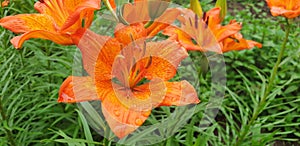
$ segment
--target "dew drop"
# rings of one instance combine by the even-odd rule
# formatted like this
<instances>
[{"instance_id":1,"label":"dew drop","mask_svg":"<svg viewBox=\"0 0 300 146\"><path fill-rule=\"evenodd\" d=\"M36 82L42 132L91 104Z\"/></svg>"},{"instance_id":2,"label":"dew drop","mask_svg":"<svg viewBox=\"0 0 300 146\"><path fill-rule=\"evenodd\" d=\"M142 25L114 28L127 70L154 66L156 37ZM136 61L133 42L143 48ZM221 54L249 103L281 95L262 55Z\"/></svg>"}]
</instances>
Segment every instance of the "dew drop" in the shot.
<instances>
[{"instance_id":1,"label":"dew drop","mask_svg":"<svg viewBox=\"0 0 300 146\"><path fill-rule=\"evenodd\" d=\"M138 118L138 119L135 120L136 125L142 125L143 123L143 121L142 120Z\"/></svg>"},{"instance_id":2,"label":"dew drop","mask_svg":"<svg viewBox=\"0 0 300 146\"><path fill-rule=\"evenodd\" d=\"M178 65L178 67L181 67L181 61Z\"/></svg>"},{"instance_id":3,"label":"dew drop","mask_svg":"<svg viewBox=\"0 0 300 146\"><path fill-rule=\"evenodd\" d=\"M173 99L172 97L172 102L176 102L178 100L175 96Z\"/></svg>"},{"instance_id":4,"label":"dew drop","mask_svg":"<svg viewBox=\"0 0 300 146\"><path fill-rule=\"evenodd\" d=\"M151 111L146 111L141 114L145 117L148 117L151 113Z\"/></svg>"},{"instance_id":5,"label":"dew drop","mask_svg":"<svg viewBox=\"0 0 300 146\"><path fill-rule=\"evenodd\" d=\"M181 86L182 88L186 88L187 86L187 85L184 81Z\"/></svg>"},{"instance_id":6,"label":"dew drop","mask_svg":"<svg viewBox=\"0 0 300 146\"><path fill-rule=\"evenodd\" d=\"M115 110L114 112L115 116L120 116L120 111L119 110Z\"/></svg>"}]
</instances>

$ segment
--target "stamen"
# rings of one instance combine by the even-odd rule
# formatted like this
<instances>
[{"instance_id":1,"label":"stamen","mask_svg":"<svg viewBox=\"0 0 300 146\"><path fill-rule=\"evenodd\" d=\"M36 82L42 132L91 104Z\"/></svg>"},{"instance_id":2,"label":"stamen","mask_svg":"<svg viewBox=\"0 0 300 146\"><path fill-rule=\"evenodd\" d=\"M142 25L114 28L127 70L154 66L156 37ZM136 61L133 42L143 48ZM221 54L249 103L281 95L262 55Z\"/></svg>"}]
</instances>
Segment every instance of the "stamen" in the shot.
<instances>
[{"instance_id":1,"label":"stamen","mask_svg":"<svg viewBox=\"0 0 300 146\"><path fill-rule=\"evenodd\" d=\"M146 52L146 42L144 40L143 52L142 51L142 56L144 56Z\"/></svg>"},{"instance_id":2,"label":"stamen","mask_svg":"<svg viewBox=\"0 0 300 146\"><path fill-rule=\"evenodd\" d=\"M202 20L203 18L203 21L206 21L206 17L207 13L205 11L203 14Z\"/></svg>"},{"instance_id":3,"label":"stamen","mask_svg":"<svg viewBox=\"0 0 300 146\"><path fill-rule=\"evenodd\" d=\"M191 18L189 18L190 25L193 26Z\"/></svg>"},{"instance_id":4,"label":"stamen","mask_svg":"<svg viewBox=\"0 0 300 146\"><path fill-rule=\"evenodd\" d=\"M115 57L117 58L120 58L125 59L125 56L121 54L119 54Z\"/></svg>"},{"instance_id":5,"label":"stamen","mask_svg":"<svg viewBox=\"0 0 300 146\"><path fill-rule=\"evenodd\" d=\"M205 22L206 26L205 24L205 28L207 28L209 24L209 16L208 16L206 21Z\"/></svg>"},{"instance_id":6,"label":"stamen","mask_svg":"<svg viewBox=\"0 0 300 146\"><path fill-rule=\"evenodd\" d=\"M136 64L138 63L135 62L135 58L133 58L133 60L132 64L134 64L131 69L134 73L136 69Z\"/></svg>"},{"instance_id":7,"label":"stamen","mask_svg":"<svg viewBox=\"0 0 300 146\"><path fill-rule=\"evenodd\" d=\"M130 32L130 37L131 41L134 45L135 47L136 45L136 44L133 36Z\"/></svg>"},{"instance_id":8,"label":"stamen","mask_svg":"<svg viewBox=\"0 0 300 146\"><path fill-rule=\"evenodd\" d=\"M195 14L195 27L197 30L198 26L198 16L199 15Z\"/></svg>"},{"instance_id":9,"label":"stamen","mask_svg":"<svg viewBox=\"0 0 300 146\"><path fill-rule=\"evenodd\" d=\"M81 24L82 28L86 27L85 26L85 18L83 18Z\"/></svg>"},{"instance_id":10,"label":"stamen","mask_svg":"<svg viewBox=\"0 0 300 146\"><path fill-rule=\"evenodd\" d=\"M152 56L150 56L147 64L145 68L148 69L152 63Z\"/></svg>"}]
</instances>

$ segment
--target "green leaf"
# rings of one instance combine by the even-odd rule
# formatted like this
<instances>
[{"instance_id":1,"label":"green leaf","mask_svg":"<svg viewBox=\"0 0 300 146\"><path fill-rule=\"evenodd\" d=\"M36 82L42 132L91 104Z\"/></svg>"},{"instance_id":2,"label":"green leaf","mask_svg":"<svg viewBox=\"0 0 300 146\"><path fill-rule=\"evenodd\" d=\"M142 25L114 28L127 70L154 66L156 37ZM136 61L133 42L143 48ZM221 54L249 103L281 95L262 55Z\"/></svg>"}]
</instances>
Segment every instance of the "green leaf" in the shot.
<instances>
[{"instance_id":1,"label":"green leaf","mask_svg":"<svg viewBox=\"0 0 300 146\"><path fill-rule=\"evenodd\" d=\"M84 116L80 111L76 109L77 112L83 125L84 132L85 136L88 141L93 141L93 138L88 124L87 121ZM87 144L90 146L94 146L94 144Z\"/></svg>"}]
</instances>

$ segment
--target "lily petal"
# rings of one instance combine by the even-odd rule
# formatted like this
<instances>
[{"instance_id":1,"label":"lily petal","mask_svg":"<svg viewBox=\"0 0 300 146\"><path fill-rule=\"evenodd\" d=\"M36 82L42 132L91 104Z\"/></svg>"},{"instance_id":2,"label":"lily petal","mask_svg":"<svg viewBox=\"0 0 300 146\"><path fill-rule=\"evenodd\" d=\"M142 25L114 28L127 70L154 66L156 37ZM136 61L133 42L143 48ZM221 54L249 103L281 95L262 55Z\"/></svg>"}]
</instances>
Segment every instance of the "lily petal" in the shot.
<instances>
[{"instance_id":1,"label":"lily petal","mask_svg":"<svg viewBox=\"0 0 300 146\"><path fill-rule=\"evenodd\" d=\"M116 27L114 34L116 39L125 46L122 47L126 47L128 44L134 42L132 41L137 41L143 39L143 40L146 39L147 35L147 31L144 27L143 23L135 23L137 24L132 24L129 26L127 26L120 24Z\"/></svg>"},{"instance_id":2,"label":"lily petal","mask_svg":"<svg viewBox=\"0 0 300 146\"><path fill-rule=\"evenodd\" d=\"M106 120L114 133L120 138L124 137L135 130L144 123L144 122L151 113L151 109L160 106L167 106L176 105L181 106L200 102L194 89L187 81L175 82L165 82L159 79L154 79L152 83L147 84L134 88L134 91L128 91L128 92L124 89L118 88L118 84L114 86L115 90L108 95L102 102L102 110ZM152 102L148 102L149 99ZM148 104L152 104L152 106Z\"/></svg>"},{"instance_id":3,"label":"lily petal","mask_svg":"<svg viewBox=\"0 0 300 146\"><path fill-rule=\"evenodd\" d=\"M55 32L56 30L54 24L53 26L53 22L52 18L47 15L41 14L20 14L18 15L12 16L8 16L1 19L0 20L0 25L7 29L8 29L16 33L23 33L34 30L40 30L51 31Z\"/></svg>"},{"instance_id":4,"label":"lily petal","mask_svg":"<svg viewBox=\"0 0 300 146\"><path fill-rule=\"evenodd\" d=\"M124 5L123 14L123 18L130 24L145 22L150 21L150 19L148 9L148 4L147 0L140 0L138 1L136 0L134 4L126 4Z\"/></svg>"},{"instance_id":5,"label":"lily petal","mask_svg":"<svg viewBox=\"0 0 300 146\"><path fill-rule=\"evenodd\" d=\"M140 77L144 77L150 80L154 78L159 78L163 80L168 80L174 77L177 68L182 60L188 56L188 55L185 49L181 47L178 43L173 41L167 40L166 41L145 43L140 41L131 44L127 47L122 49L120 54L121 58L117 58L113 66L113 72L114 76L118 78L122 83L127 84L127 80L132 80L127 76L130 76L130 72L133 72L132 76L138 81L142 78L135 77L137 73L140 74Z\"/></svg>"},{"instance_id":6,"label":"lily petal","mask_svg":"<svg viewBox=\"0 0 300 146\"><path fill-rule=\"evenodd\" d=\"M271 14L274 16L283 16L287 18L294 18L299 16L300 14L300 4L298 0L287 0L283 1L279 0L266 0L267 3L271 10Z\"/></svg>"},{"instance_id":7,"label":"lily petal","mask_svg":"<svg viewBox=\"0 0 300 146\"><path fill-rule=\"evenodd\" d=\"M251 40L246 40L249 47L250 48L256 47L261 48L262 48L262 44Z\"/></svg>"},{"instance_id":8,"label":"lily petal","mask_svg":"<svg viewBox=\"0 0 300 146\"><path fill-rule=\"evenodd\" d=\"M73 5L70 7L75 8L76 8L68 17L65 21L65 22L61 27L61 31L68 31L70 26L71 28L71 30L75 30L81 27L83 19L84 21L84 28L88 28L91 24L93 20L94 14L94 10L100 9L101 0L79 0L82 2L78 4L73 4L75 2L70 1ZM73 26L75 24L74 28L71 27L72 25ZM69 2L67 1L65 1L65 3ZM68 5L70 5L69 4L65 4Z\"/></svg>"},{"instance_id":9,"label":"lily petal","mask_svg":"<svg viewBox=\"0 0 300 146\"><path fill-rule=\"evenodd\" d=\"M69 12L67 11L63 1L61 0L44 0L41 2L42 1L37 1L34 6L35 9L42 14L45 14L51 16L57 25L58 26L62 26L68 17L69 16Z\"/></svg>"},{"instance_id":10,"label":"lily petal","mask_svg":"<svg viewBox=\"0 0 300 146\"><path fill-rule=\"evenodd\" d=\"M192 43L186 44L192 50L198 49L200 51L210 51L218 53L222 53L222 51L214 34L213 33L204 21L200 18L191 10L185 9L181 9L182 15L178 16L178 19L181 23L181 31L182 31L188 35L184 35L186 36L180 35L183 37L187 36L195 41L199 47L194 47L190 44Z\"/></svg>"},{"instance_id":11,"label":"lily petal","mask_svg":"<svg viewBox=\"0 0 300 146\"><path fill-rule=\"evenodd\" d=\"M5 7L9 5L10 1L11 0L4 0L3 2L2 0L1 7Z\"/></svg>"},{"instance_id":12,"label":"lily petal","mask_svg":"<svg viewBox=\"0 0 300 146\"><path fill-rule=\"evenodd\" d=\"M98 56L99 56L100 51L106 43L110 38L111 37L106 36L102 36L95 33L88 29L79 29L75 34L71 36L73 41L78 47L81 51L82 55L84 69L88 72L89 75L93 77L95 73L95 68ZM112 50L114 49L109 49Z\"/></svg>"},{"instance_id":13,"label":"lily petal","mask_svg":"<svg viewBox=\"0 0 300 146\"><path fill-rule=\"evenodd\" d=\"M136 101L134 102L137 106L135 107L143 107L144 110L148 110L153 109L159 106L163 101L167 93L167 87L164 80L158 78L154 78L148 83L135 87L134 87L133 91L134 97L135 95Z\"/></svg>"},{"instance_id":14,"label":"lily petal","mask_svg":"<svg viewBox=\"0 0 300 146\"><path fill-rule=\"evenodd\" d=\"M172 40L179 42L179 44L185 48L187 50L192 50L205 51L205 50L196 44L194 44L192 40L194 39L186 33L184 31L177 27L173 26L171 26L167 27L167 28L163 30L163 34L169 36L169 39Z\"/></svg>"},{"instance_id":15,"label":"lily petal","mask_svg":"<svg viewBox=\"0 0 300 146\"><path fill-rule=\"evenodd\" d=\"M122 138L126 136L135 130L144 123L145 120L147 119L151 112L151 110L139 110L139 108L131 106L129 106L121 101L119 100L122 98L128 98L125 96L121 97L117 97L115 93L111 92L102 102L102 111L105 118L111 129L117 137Z\"/></svg>"},{"instance_id":16,"label":"lily petal","mask_svg":"<svg viewBox=\"0 0 300 146\"><path fill-rule=\"evenodd\" d=\"M43 39L50 40L58 44L65 45L72 45L73 43L72 39L68 35L64 34L62 34L54 32L47 31L41 30L33 30L35 31L30 31L19 36L17 36L12 39L11 38L11 43L13 44L16 49L21 48L22 44L27 40L31 38L39 38Z\"/></svg>"},{"instance_id":17,"label":"lily petal","mask_svg":"<svg viewBox=\"0 0 300 146\"><path fill-rule=\"evenodd\" d=\"M212 30L215 36L218 40L216 40L220 42L222 41L226 38L239 32L242 28L241 24L235 21L236 20L231 20L229 24L225 26L222 26L218 29L216 29Z\"/></svg>"},{"instance_id":18,"label":"lily petal","mask_svg":"<svg viewBox=\"0 0 300 146\"><path fill-rule=\"evenodd\" d=\"M91 77L83 77L69 76L63 83L60 88L58 102L63 102L70 103L86 101L95 100L100 100L100 98L98 97L94 83Z\"/></svg>"},{"instance_id":19,"label":"lily petal","mask_svg":"<svg viewBox=\"0 0 300 146\"><path fill-rule=\"evenodd\" d=\"M182 106L190 104L196 104L200 102L200 101L198 98L197 93L192 85L188 82L184 80L185 81L175 82L165 82L167 88L167 92L165 96L163 101L160 104L160 106L172 106L170 105Z\"/></svg>"},{"instance_id":20,"label":"lily petal","mask_svg":"<svg viewBox=\"0 0 300 146\"><path fill-rule=\"evenodd\" d=\"M259 43L254 41L244 39L240 33L238 33L236 34L231 36L231 38L227 38L222 42L223 48L222 46L222 51L225 52L236 50L238 51L239 50L250 49L256 46L256 47L261 48L262 46L263 45Z\"/></svg>"},{"instance_id":21,"label":"lily petal","mask_svg":"<svg viewBox=\"0 0 300 146\"><path fill-rule=\"evenodd\" d=\"M121 50L121 44L114 38L110 38L105 44L100 51L98 55L99 55L97 59L96 63L94 67L95 71L95 80L98 82L111 79L114 77L112 73L112 66L114 62L115 58L119 53Z\"/></svg>"},{"instance_id":22,"label":"lily petal","mask_svg":"<svg viewBox=\"0 0 300 146\"><path fill-rule=\"evenodd\" d=\"M296 10L286 10L280 7L272 7L271 10L271 14L274 16L279 16L281 15L288 18L294 18L299 16L300 14L300 9Z\"/></svg>"},{"instance_id":23,"label":"lily petal","mask_svg":"<svg viewBox=\"0 0 300 146\"><path fill-rule=\"evenodd\" d=\"M180 45L173 41L167 40L159 42L153 42L147 43L147 49L145 56L151 56L152 58L152 62L149 66L146 73L145 77L150 80L153 78L160 78L166 80L173 78L176 73L176 70L182 60L186 58L188 54L184 48L180 47Z\"/></svg>"},{"instance_id":24,"label":"lily petal","mask_svg":"<svg viewBox=\"0 0 300 146\"><path fill-rule=\"evenodd\" d=\"M34 6L36 10L43 14L45 14L51 16L55 22L57 26L55 27L61 31L75 31L79 28L81 28L82 22L84 18L85 20L85 24L84 28L88 28L90 25L94 15L93 11L100 8L100 0L64 0L66 1L60 0L44 0L43 2L37 1Z\"/></svg>"},{"instance_id":25,"label":"lily petal","mask_svg":"<svg viewBox=\"0 0 300 146\"><path fill-rule=\"evenodd\" d=\"M115 9L116 7L116 5L114 1L116 0L108 0L112 8Z\"/></svg>"},{"instance_id":26,"label":"lily petal","mask_svg":"<svg viewBox=\"0 0 300 146\"><path fill-rule=\"evenodd\" d=\"M221 26L220 23L222 22L220 16L221 9L219 7L215 7L213 8L208 11L207 12L204 18L204 21L209 21L208 24L208 26L212 28L216 26Z\"/></svg>"},{"instance_id":27,"label":"lily petal","mask_svg":"<svg viewBox=\"0 0 300 146\"><path fill-rule=\"evenodd\" d=\"M148 36L152 37L156 35L159 32L172 24L177 18L181 13L179 9L173 8L169 9L167 9L159 18L155 19L153 24L148 27L147 30Z\"/></svg>"},{"instance_id":28,"label":"lily petal","mask_svg":"<svg viewBox=\"0 0 300 146\"><path fill-rule=\"evenodd\" d=\"M190 104L196 104L200 102L198 98L197 93L194 88L190 83L185 80L178 82L171 82L160 80L162 79L155 78L150 81L150 83L144 84L135 88L134 89L134 93L136 96L136 98L143 99L145 100L145 103L141 102L138 102L145 107L151 106L147 104L151 103L152 104L151 108L154 108L160 106L171 106L173 105L178 106L182 106Z\"/></svg>"}]
</instances>

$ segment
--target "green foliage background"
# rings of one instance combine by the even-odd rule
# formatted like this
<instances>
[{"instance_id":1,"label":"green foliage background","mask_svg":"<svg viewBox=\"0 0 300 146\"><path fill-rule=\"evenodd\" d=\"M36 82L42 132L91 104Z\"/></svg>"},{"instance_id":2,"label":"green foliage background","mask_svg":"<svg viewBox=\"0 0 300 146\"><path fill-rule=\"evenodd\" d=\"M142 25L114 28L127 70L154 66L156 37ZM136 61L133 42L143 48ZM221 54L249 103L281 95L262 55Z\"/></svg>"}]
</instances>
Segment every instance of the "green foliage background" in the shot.
<instances>
[{"instance_id":1,"label":"green foliage background","mask_svg":"<svg viewBox=\"0 0 300 146\"><path fill-rule=\"evenodd\" d=\"M0 109L1 113L0 122L0 145L102 145L115 145L88 128L86 121L77 110L77 106L70 104L60 104L56 102L60 85L67 76L71 75L73 56L76 50L74 46L63 47L44 40L33 39L26 42L21 50L15 50L9 41L15 34L0 27ZM264 1L256 1L252 0L242 1L235 1L228 2L229 12L225 20L226 25L232 18L243 23L242 33L245 38L254 40L263 43L263 48L223 54L226 60L227 75L227 86L225 98L220 111L210 127L205 132L197 127L202 116L201 112L194 114L188 125L185 125L176 135L157 145L196 145L233 145L241 132L251 117L253 110L260 98L266 85L267 79L275 62L284 38L284 19L280 17L271 17ZM300 145L300 73L300 24L299 18L294 21L283 61L280 66L279 72L273 92L268 98L266 109L261 113L242 145ZM10 7L0 8L0 17L22 13L34 13L33 7L34 1L28 0L16 0L11 2ZM201 79L202 101L206 101L206 97L209 93L210 85ZM210 0L202 0L204 10L210 9L215 4ZM175 1L184 6L188 6L187 1ZM205 106L204 102L198 106ZM209 75L203 79L209 79Z\"/></svg>"}]
</instances>

